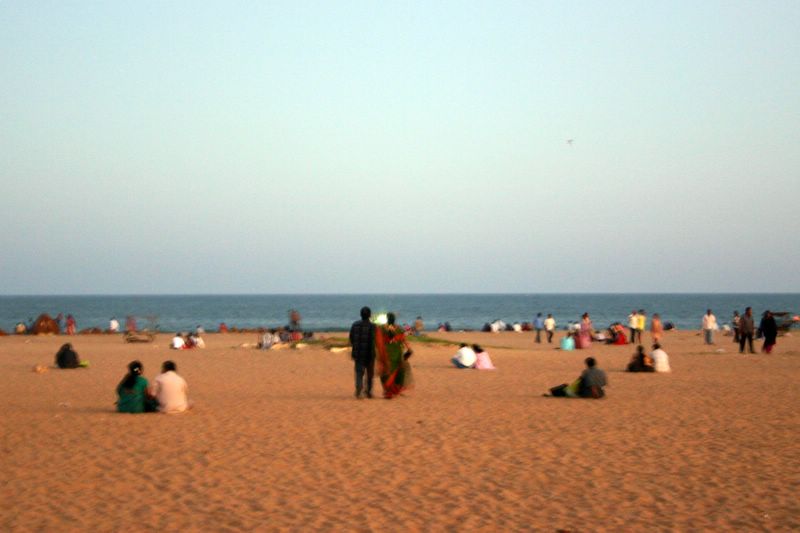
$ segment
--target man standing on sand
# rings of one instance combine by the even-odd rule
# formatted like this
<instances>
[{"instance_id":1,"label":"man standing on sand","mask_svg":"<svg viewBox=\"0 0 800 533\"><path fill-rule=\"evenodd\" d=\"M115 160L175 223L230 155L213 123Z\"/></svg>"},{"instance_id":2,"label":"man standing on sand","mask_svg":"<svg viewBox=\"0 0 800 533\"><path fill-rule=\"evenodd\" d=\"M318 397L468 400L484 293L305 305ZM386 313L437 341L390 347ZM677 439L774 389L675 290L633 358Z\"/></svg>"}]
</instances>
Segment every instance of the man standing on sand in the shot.
<instances>
[{"instance_id":1,"label":"man standing on sand","mask_svg":"<svg viewBox=\"0 0 800 533\"><path fill-rule=\"evenodd\" d=\"M542 313L539 313L538 312L533 325L536 332L536 336L535 343L541 343L541 333L544 326L544 321L542 317Z\"/></svg>"},{"instance_id":2,"label":"man standing on sand","mask_svg":"<svg viewBox=\"0 0 800 533\"><path fill-rule=\"evenodd\" d=\"M355 397L360 400L363 389L367 398L372 398L372 384L374 375L376 326L370 321L371 313L370 308L365 306L360 311L361 320L354 322L350 329L349 338L352 349L351 356L355 364ZM366 383L364 378L366 372Z\"/></svg>"},{"instance_id":3,"label":"man standing on sand","mask_svg":"<svg viewBox=\"0 0 800 533\"><path fill-rule=\"evenodd\" d=\"M642 309L640 309L637 314L637 326L638 342L641 343L642 341L642 335L646 328L646 323L647 321L645 311Z\"/></svg>"},{"instance_id":4,"label":"man standing on sand","mask_svg":"<svg viewBox=\"0 0 800 533\"><path fill-rule=\"evenodd\" d=\"M705 344L710 345L714 345L713 338L713 333L717 328L717 323L716 318L713 314L711 309L708 309L702 320L702 327L704 335Z\"/></svg>"},{"instance_id":5,"label":"man standing on sand","mask_svg":"<svg viewBox=\"0 0 800 533\"><path fill-rule=\"evenodd\" d=\"M630 333L630 343L635 345L636 341L636 335L638 328L638 315L637 311L633 310L628 317L628 325Z\"/></svg>"},{"instance_id":6,"label":"man standing on sand","mask_svg":"<svg viewBox=\"0 0 800 533\"><path fill-rule=\"evenodd\" d=\"M755 330L754 321L751 307L747 307L745 310L744 315L740 317L738 324L739 349L739 353L744 353L746 343L749 343L749 353L753 354L755 353L753 345L753 337Z\"/></svg>"},{"instance_id":7,"label":"man standing on sand","mask_svg":"<svg viewBox=\"0 0 800 533\"><path fill-rule=\"evenodd\" d=\"M552 342L552 338L556 327L556 323L554 319L551 314L548 314L544 322L544 327L546 332L547 338L547 342L550 343Z\"/></svg>"}]
</instances>

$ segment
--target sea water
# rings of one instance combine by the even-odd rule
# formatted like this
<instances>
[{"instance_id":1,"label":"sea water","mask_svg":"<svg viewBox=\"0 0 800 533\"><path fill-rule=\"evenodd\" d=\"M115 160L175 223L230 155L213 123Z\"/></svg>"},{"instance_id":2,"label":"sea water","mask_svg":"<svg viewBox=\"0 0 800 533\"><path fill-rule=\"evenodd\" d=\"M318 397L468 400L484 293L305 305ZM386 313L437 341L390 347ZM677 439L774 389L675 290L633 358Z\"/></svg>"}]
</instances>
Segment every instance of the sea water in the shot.
<instances>
[{"instance_id":1,"label":"sea water","mask_svg":"<svg viewBox=\"0 0 800 533\"><path fill-rule=\"evenodd\" d=\"M698 329L705 310L711 307L721 325L729 321L735 309L741 313L751 305L757 318L765 310L800 312L800 293L783 294L455 294L277 295L194 295L0 296L0 328L10 333L17 322L28 322L42 313L74 315L79 330L92 327L107 328L110 319L115 316L122 325L127 315L136 316L140 328L151 322L164 332L188 331L199 325L209 331L215 331L221 322L240 328L277 327L288 323L288 310L296 309L302 314L302 328L312 331L344 331L357 319L362 306L370 306L374 313L393 311L401 323L412 324L418 315L422 317L428 330L433 328L448 321L454 330L475 330L496 319L508 322L532 322L537 313L552 313L560 329L568 323L578 321L584 312L589 312L596 328L604 328L616 320L627 326L627 315L634 309L644 309L649 317L658 312L664 322L671 322L681 329Z\"/></svg>"}]
</instances>

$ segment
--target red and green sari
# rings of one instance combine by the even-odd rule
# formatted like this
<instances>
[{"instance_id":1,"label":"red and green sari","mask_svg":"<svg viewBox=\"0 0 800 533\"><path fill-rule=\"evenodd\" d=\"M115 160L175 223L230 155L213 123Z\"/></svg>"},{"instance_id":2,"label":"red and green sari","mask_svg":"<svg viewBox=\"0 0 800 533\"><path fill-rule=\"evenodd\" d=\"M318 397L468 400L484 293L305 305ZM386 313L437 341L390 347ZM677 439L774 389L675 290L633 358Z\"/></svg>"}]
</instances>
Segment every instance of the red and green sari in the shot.
<instances>
[{"instance_id":1,"label":"red and green sari","mask_svg":"<svg viewBox=\"0 0 800 533\"><path fill-rule=\"evenodd\" d=\"M378 326L376 332L376 356L381 383L383 387L385 399L389 399L399 394L410 386L412 381L410 366L404 357L407 347L405 335L402 329L394 325Z\"/></svg>"}]
</instances>

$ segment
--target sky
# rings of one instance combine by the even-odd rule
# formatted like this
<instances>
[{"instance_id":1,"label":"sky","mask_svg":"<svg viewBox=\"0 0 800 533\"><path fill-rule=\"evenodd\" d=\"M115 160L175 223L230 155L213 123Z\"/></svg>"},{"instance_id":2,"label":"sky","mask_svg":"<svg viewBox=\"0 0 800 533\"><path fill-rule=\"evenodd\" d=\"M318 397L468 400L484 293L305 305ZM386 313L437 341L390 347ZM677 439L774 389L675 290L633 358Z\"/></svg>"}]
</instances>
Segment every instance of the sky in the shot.
<instances>
[{"instance_id":1,"label":"sky","mask_svg":"<svg viewBox=\"0 0 800 533\"><path fill-rule=\"evenodd\" d=\"M800 1L547 2L521 1L142 2L0 1L0 294L406 293L567 292L800 292L800 214Z\"/></svg>"}]
</instances>

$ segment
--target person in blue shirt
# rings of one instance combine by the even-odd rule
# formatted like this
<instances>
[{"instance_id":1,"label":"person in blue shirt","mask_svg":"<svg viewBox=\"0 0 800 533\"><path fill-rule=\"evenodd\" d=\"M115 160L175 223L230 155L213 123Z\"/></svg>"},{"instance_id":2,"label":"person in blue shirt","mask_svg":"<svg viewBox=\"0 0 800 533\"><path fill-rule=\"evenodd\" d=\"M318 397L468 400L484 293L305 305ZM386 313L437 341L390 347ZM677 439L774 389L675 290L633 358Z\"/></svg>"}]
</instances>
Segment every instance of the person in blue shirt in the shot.
<instances>
[{"instance_id":1,"label":"person in blue shirt","mask_svg":"<svg viewBox=\"0 0 800 533\"><path fill-rule=\"evenodd\" d=\"M538 313L534 321L533 325L536 332L536 336L535 343L541 343L541 333L544 328L544 320L542 317L542 313Z\"/></svg>"}]
</instances>

